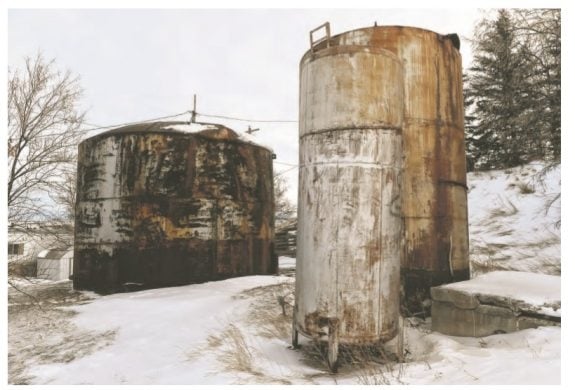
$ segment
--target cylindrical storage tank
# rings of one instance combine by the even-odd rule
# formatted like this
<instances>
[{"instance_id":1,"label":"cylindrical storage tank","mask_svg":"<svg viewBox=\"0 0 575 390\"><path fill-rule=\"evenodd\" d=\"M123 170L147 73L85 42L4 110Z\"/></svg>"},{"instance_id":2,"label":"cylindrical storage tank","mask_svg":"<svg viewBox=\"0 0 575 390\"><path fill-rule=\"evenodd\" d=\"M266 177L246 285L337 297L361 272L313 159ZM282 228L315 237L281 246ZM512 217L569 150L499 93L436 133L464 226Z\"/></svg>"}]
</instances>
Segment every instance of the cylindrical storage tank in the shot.
<instances>
[{"instance_id":1,"label":"cylindrical storage tank","mask_svg":"<svg viewBox=\"0 0 575 390\"><path fill-rule=\"evenodd\" d=\"M277 273L277 259L273 252L274 216L272 150L244 140L233 131L221 125L169 122L157 122L129 126L102 133L79 144L75 228L73 288L108 293L135 288L148 288L188 284L244 275Z\"/></svg>"},{"instance_id":2,"label":"cylindrical storage tank","mask_svg":"<svg viewBox=\"0 0 575 390\"><path fill-rule=\"evenodd\" d=\"M403 306L407 314L429 312L430 287L452 282L469 279L468 213L467 207L466 166L464 135L464 111L462 87L462 68L459 50L459 39L456 34L444 35L418 28L397 26L381 26L350 31L330 38L330 46L364 45L389 50L399 57L404 66L405 114L403 132L404 164L403 187L403 213L405 218L406 250L401 269L402 278Z\"/></svg>"},{"instance_id":3,"label":"cylindrical storage tank","mask_svg":"<svg viewBox=\"0 0 575 390\"><path fill-rule=\"evenodd\" d=\"M340 46L306 52L300 64L300 115L299 119L300 155L296 276L294 320L294 345L298 332L315 339L327 336L331 351L335 341L335 355L331 357L337 359L337 343L364 344L387 341L396 335L399 311L399 273L403 227L400 212L401 136L403 117L403 70L401 62L390 51L364 46Z\"/></svg>"}]
</instances>

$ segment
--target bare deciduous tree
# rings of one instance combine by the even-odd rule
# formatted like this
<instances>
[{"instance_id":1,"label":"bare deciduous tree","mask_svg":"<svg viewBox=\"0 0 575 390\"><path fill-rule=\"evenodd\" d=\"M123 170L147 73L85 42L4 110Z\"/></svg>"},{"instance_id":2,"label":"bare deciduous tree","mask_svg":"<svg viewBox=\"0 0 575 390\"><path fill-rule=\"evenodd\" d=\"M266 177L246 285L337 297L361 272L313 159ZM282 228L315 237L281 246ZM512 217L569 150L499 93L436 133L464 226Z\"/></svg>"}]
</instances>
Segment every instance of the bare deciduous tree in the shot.
<instances>
[{"instance_id":1,"label":"bare deciduous tree","mask_svg":"<svg viewBox=\"0 0 575 390\"><path fill-rule=\"evenodd\" d=\"M22 69L9 69L8 78L8 221L12 232L21 239L25 237L27 246L31 248L28 253L11 263L10 269L18 269L19 263L34 262L39 248L64 247L71 245L71 217L73 213L74 183L75 178L76 150L80 135L79 129L83 121L84 114L79 110L78 106L82 91L78 79L68 71L62 72L57 69L54 60L47 61L39 54L33 58L26 58Z\"/></svg>"},{"instance_id":2,"label":"bare deciduous tree","mask_svg":"<svg viewBox=\"0 0 575 390\"><path fill-rule=\"evenodd\" d=\"M69 173L75 171L76 148L79 138L79 128L82 123L84 115L78 108L78 103L82 93L78 78L73 76L69 71L63 72L57 71L54 60L46 62L40 54L33 58L26 58L24 68L20 70L9 70L8 91L8 218L11 224L25 224L35 221L47 221L63 215L56 205L63 188L69 185Z\"/></svg>"},{"instance_id":3,"label":"bare deciduous tree","mask_svg":"<svg viewBox=\"0 0 575 390\"><path fill-rule=\"evenodd\" d=\"M288 188L287 181L285 177L278 175L274 175L274 190L275 212L276 225L280 224L294 217L297 211L296 206L291 202L287 196L287 192Z\"/></svg>"}]
</instances>

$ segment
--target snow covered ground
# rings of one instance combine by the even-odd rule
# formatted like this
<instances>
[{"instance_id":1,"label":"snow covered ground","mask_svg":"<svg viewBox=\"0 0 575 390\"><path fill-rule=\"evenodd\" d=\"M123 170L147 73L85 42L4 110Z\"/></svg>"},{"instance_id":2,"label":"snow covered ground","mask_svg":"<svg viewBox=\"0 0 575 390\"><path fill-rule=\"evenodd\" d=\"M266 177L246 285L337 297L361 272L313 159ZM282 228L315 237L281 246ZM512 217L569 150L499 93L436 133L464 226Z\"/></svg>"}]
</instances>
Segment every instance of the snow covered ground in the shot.
<instances>
[{"instance_id":1,"label":"snow covered ground","mask_svg":"<svg viewBox=\"0 0 575 390\"><path fill-rule=\"evenodd\" d=\"M36 324L36 329L52 321L53 325L46 328L42 338L36 337L34 344L25 346L29 352L25 370L11 383L49 384L349 384L560 384L560 327L547 327L476 339L444 336L430 331L430 323L414 319L408 320L405 328L407 357L406 363L344 361L339 374L331 375L315 345L304 339L302 350L293 350L290 345L291 307L288 300L285 317L277 298L288 296L293 289L293 278L282 276L250 276L202 284L103 296L83 305L63 306L56 310L45 309L40 324Z\"/></svg>"},{"instance_id":2,"label":"snow covered ground","mask_svg":"<svg viewBox=\"0 0 575 390\"><path fill-rule=\"evenodd\" d=\"M320 348L302 337L302 349L291 349L291 313L294 283L293 273L294 259L281 257L279 276L251 276L193 285L103 296L71 292L69 282L48 282L30 286L31 291L42 291L42 306L23 299L17 299L19 292L9 289L9 383L16 384L274 384L417 384L559 384L561 380L561 327L544 327L480 338L449 337L432 331L429 321L406 319L405 332L406 363L397 363L392 356L393 340L385 351L343 350L342 365L338 374L330 374ZM477 274L490 269L511 269L560 274L559 230L554 224L560 215L558 200L546 213L543 209L559 188L559 170L551 171L542 184L531 177L539 168L535 164L501 173L486 172L469 175L470 238ZM26 282L19 282L17 288L26 288ZM522 186L533 185L534 193ZM55 296L48 291L59 291Z\"/></svg>"}]
</instances>

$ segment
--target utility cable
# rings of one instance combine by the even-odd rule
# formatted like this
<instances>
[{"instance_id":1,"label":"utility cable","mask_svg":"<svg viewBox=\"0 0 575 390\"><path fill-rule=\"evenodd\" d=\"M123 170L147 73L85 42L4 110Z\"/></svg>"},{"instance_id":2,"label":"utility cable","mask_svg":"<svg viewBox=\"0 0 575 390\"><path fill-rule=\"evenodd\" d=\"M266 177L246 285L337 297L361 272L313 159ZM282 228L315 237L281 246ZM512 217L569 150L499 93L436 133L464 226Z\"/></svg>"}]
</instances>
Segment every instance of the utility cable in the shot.
<instances>
[{"instance_id":1,"label":"utility cable","mask_svg":"<svg viewBox=\"0 0 575 390\"><path fill-rule=\"evenodd\" d=\"M299 167L299 165L297 165L280 172L278 172L278 173L273 176L276 177L277 177L282 175Z\"/></svg>"},{"instance_id":2,"label":"utility cable","mask_svg":"<svg viewBox=\"0 0 575 390\"><path fill-rule=\"evenodd\" d=\"M211 118L227 119L232 120L247 122L268 123L296 123L299 121L295 120L284 120L280 119L276 120L266 120L250 119L227 116L219 115L204 114L197 112L196 111L196 115Z\"/></svg>"},{"instance_id":3,"label":"utility cable","mask_svg":"<svg viewBox=\"0 0 575 390\"><path fill-rule=\"evenodd\" d=\"M98 130L108 129L118 127L132 125L149 122L172 118L187 114L191 114L193 112L188 110L177 114L159 117L138 121L122 123L112 125L102 126L89 123L85 123L89 126L94 126L91 128L87 128L76 130L79 132L88 132ZM280 119L274 120L254 119L250 119L219 115L204 114L196 112L196 116L202 116L208 118L215 118L232 120L245 122L264 123L296 123L299 121L293 120L284 120Z\"/></svg>"},{"instance_id":4,"label":"utility cable","mask_svg":"<svg viewBox=\"0 0 575 390\"><path fill-rule=\"evenodd\" d=\"M189 113L189 111L186 111L181 113L177 114L160 117L148 119L140 121L130 122L124 123L105 126L101 126L88 129L82 129L76 130L79 132L87 132L97 130L113 128L123 126L133 125L143 123L157 121L159 120L172 118L183 115Z\"/></svg>"}]
</instances>

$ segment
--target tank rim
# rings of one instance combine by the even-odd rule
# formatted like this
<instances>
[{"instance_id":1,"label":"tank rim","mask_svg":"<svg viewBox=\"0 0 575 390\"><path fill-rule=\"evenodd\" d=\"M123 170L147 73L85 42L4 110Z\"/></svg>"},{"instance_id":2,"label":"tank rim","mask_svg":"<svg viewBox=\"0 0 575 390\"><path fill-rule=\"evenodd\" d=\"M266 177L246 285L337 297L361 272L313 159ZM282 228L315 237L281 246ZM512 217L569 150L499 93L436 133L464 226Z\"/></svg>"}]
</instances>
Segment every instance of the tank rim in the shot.
<instances>
[{"instance_id":1,"label":"tank rim","mask_svg":"<svg viewBox=\"0 0 575 390\"><path fill-rule=\"evenodd\" d=\"M136 134L162 134L169 135L171 134L181 136L207 138L217 140L204 132L214 130L220 130L224 129L233 132L237 137L233 139L216 139L221 142L243 143L255 147L261 148L273 153L272 149L263 145L241 138L241 134L227 126L215 123L203 122L194 122L194 124L204 126L207 128L194 132L189 132L171 128L168 126L189 125L191 122L183 121L158 121L154 122L146 122L136 123L111 129L82 140L79 145L89 142L95 142L113 136L118 136Z\"/></svg>"},{"instance_id":2,"label":"tank rim","mask_svg":"<svg viewBox=\"0 0 575 390\"><path fill-rule=\"evenodd\" d=\"M434 34L437 37L444 37L451 34L450 33L444 34L439 33L435 31L428 29L414 26L396 25L383 25L379 26L374 26L362 27L355 29L342 32L335 35L331 36L330 42L334 41L338 39L343 35L365 30L386 29L392 29L401 30L406 29L413 30L417 30L422 32ZM303 62L305 58L309 56L312 50L310 48L305 52L300 61L300 67ZM362 45L349 45L352 46L364 46ZM323 41L320 45L324 45ZM325 48L321 48L320 50ZM456 49L458 52L460 51Z\"/></svg>"},{"instance_id":3,"label":"tank rim","mask_svg":"<svg viewBox=\"0 0 575 390\"><path fill-rule=\"evenodd\" d=\"M432 30L420 27L403 25L380 25L374 26L363 27L351 30L335 35L331 37L332 39L348 33L364 30L377 29L396 29L401 30L405 29L412 30L417 30L425 32L434 34L438 36L442 36L449 35L449 33L445 34L442 34Z\"/></svg>"}]
</instances>

